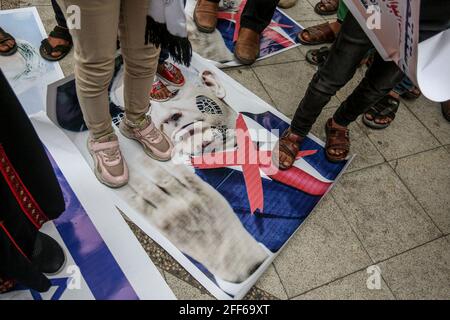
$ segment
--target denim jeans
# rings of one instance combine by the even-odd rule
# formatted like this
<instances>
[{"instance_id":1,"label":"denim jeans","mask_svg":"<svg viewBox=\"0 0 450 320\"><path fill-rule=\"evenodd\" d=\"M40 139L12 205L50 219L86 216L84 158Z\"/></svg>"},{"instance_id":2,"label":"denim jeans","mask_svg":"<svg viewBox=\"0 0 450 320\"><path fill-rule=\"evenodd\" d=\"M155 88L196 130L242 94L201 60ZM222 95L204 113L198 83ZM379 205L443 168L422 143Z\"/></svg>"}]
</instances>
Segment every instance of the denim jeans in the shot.
<instances>
[{"instance_id":1,"label":"denim jeans","mask_svg":"<svg viewBox=\"0 0 450 320\"><path fill-rule=\"evenodd\" d=\"M329 56L313 77L306 92L297 109L291 124L292 131L302 136L306 136L324 107L336 93L342 87L353 77L356 70L369 49L374 47L352 14L348 13L342 25L341 30L330 50ZM401 81L404 75L394 62L385 62L377 52L373 63L358 86L336 111L333 117L338 125L347 126L359 116L374 105L382 98L396 85Z\"/></svg>"}]
</instances>

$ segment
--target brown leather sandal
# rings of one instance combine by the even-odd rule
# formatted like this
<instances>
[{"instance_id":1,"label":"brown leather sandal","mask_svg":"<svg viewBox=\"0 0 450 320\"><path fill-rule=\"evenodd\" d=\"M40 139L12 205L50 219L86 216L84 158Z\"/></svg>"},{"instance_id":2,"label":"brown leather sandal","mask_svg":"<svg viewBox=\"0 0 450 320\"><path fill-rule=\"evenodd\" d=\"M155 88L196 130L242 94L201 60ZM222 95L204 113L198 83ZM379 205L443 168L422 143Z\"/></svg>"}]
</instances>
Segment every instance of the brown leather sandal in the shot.
<instances>
[{"instance_id":1,"label":"brown leather sandal","mask_svg":"<svg viewBox=\"0 0 450 320\"><path fill-rule=\"evenodd\" d=\"M8 50L0 51L0 56L10 56L17 52L18 48L17 43L14 37L10 34L5 31L1 28L0 29L0 44L2 45L6 45L6 42L9 41L13 41L14 43L12 47L8 47L10 48Z\"/></svg>"},{"instance_id":2,"label":"brown leather sandal","mask_svg":"<svg viewBox=\"0 0 450 320\"><path fill-rule=\"evenodd\" d=\"M326 136L326 140L325 153L328 160L332 162L339 162L345 160L350 150L350 146L349 129L343 129L332 127L332 119L330 118L326 123L325 128ZM344 151L341 155L334 155L329 153L329 149L338 149Z\"/></svg>"},{"instance_id":3,"label":"brown leather sandal","mask_svg":"<svg viewBox=\"0 0 450 320\"><path fill-rule=\"evenodd\" d=\"M316 4L314 8L314 10L317 14L322 15L331 15L336 14L339 6L339 0L322 0Z\"/></svg>"},{"instance_id":4,"label":"brown leather sandal","mask_svg":"<svg viewBox=\"0 0 450 320\"><path fill-rule=\"evenodd\" d=\"M336 37L328 22L321 24L317 25L306 28L299 33L297 37L298 37L299 42L305 45L317 45L327 43L332 43L335 41ZM306 40L304 37L305 33L309 35L309 40Z\"/></svg>"},{"instance_id":5,"label":"brown leather sandal","mask_svg":"<svg viewBox=\"0 0 450 320\"><path fill-rule=\"evenodd\" d=\"M296 157L300 149L300 146L304 138L304 137L298 135L292 132L289 127L282 135L276 145L273 154L274 155L273 162L276 165L282 170L288 169L292 166L296 159ZM281 154L279 153L283 153L287 158L288 165L284 165L284 163L280 162L280 158Z\"/></svg>"}]
</instances>

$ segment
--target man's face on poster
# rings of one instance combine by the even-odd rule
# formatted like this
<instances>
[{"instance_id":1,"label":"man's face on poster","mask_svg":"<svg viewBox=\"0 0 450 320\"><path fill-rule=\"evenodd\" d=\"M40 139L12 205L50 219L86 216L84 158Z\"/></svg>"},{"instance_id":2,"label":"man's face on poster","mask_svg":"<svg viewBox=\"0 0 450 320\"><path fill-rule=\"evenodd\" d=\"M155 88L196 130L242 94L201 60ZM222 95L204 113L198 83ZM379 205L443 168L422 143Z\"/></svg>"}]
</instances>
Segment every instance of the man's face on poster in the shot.
<instances>
[{"instance_id":1,"label":"man's face on poster","mask_svg":"<svg viewBox=\"0 0 450 320\"><path fill-rule=\"evenodd\" d=\"M208 152L220 150L234 146L234 135L231 129L234 129L237 113L224 102L225 93L224 89L212 72L205 70L195 79L188 79L183 87L179 89L175 97L168 101L163 103L151 102L151 107L150 114L156 126L169 136L175 144L176 152L185 154L194 155L203 152ZM123 95L117 94L118 98ZM121 90L118 86L116 90Z\"/></svg>"}]
</instances>

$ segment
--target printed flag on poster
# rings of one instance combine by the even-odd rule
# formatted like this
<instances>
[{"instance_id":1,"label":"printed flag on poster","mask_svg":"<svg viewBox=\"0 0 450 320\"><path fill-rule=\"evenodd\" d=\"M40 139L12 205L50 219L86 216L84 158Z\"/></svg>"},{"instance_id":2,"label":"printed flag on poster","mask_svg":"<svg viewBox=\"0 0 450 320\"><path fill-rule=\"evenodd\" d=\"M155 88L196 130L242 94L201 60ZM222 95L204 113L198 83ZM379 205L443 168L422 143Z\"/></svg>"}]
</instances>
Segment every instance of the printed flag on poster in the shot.
<instances>
[{"instance_id":1,"label":"printed flag on poster","mask_svg":"<svg viewBox=\"0 0 450 320\"><path fill-rule=\"evenodd\" d=\"M186 9L189 38L192 44L194 51L203 57L213 62L217 67L225 67L241 65L234 57L233 53L239 30L241 21L241 16L247 0L227 1L221 1L219 6L218 23L215 32L209 34L198 31L193 20L193 16L196 0L188 0L186 4ZM301 45L297 38L298 33L303 29L296 21L287 16L284 12L277 8L269 25L261 34L260 56L260 60L296 47Z\"/></svg>"},{"instance_id":2,"label":"printed flag on poster","mask_svg":"<svg viewBox=\"0 0 450 320\"><path fill-rule=\"evenodd\" d=\"M35 7L0 11L1 27L16 37L18 44L18 52L10 57L0 57L0 66L21 103L45 147L64 196L66 210L58 219L45 223L40 231L49 235L57 241L65 252L67 260L61 271L57 274L49 276L52 286L46 293L40 293L25 287L18 285L11 291L0 295L0 299L39 300L87 300L94 299L103 300L122 299L126 300L145 299L176 299L173 294L110 199L109 190L99 183L73 143L44 114L47 84L63 77L59 63L47 63L39 56L39 46L46 33Z\"/></svg>"},{"instance_id":3,"label":"printed flag on poster","mask_svg":"<svg viewBox=\"0 0 450 320\"><path fill-rule=\"evenodd\" d=\"M41 230L57 240L65 252L67 260L63 269L57 274L49 276L52 286L48 292L40 293L19 285L9 292L0 295L0 299L29 300L104 300L175 299L175 297L155 266L154 266L118 211L110 201L109 191L99 183L71 141L41 112L30 117L32 123L46 149L49 158L61 187L66 205L66 210L58 219L46 223Z\"/></svg>"},{"instance_id":4,"label":"printed flag on poster","mask_svg":"<svg viewBox=\"0 0 450 320\"><path fill-rule=\"evenodd\" d=\"M273 170L272 151L280 135L289 125L289 119L204 59L195 53L190 67L177 65L186 79L184 86L177 88L176 96L165 102L152 101L150 115L155 124L171 139L175 146L172 161L158 162L147 156L139 144L124 137L117 131L122 153L128 164L130 179L128 185L112 191L114 203L136 224L170 254L208 290L219 299L238 299L243 298L328 191L350 163L350 159L339 163L332 163L326 160L323 142L311 135L304 140L294 167L285 171ZM87 134L79 108L73 76L50 85L47 114L56 124L70 130L64 131L74 143L88 163L92 166L92 160L86 148ZM119 58L110 90L110 111L115 128L124 118L123 83L123 68Z\"/></svg>"}]
</instances>

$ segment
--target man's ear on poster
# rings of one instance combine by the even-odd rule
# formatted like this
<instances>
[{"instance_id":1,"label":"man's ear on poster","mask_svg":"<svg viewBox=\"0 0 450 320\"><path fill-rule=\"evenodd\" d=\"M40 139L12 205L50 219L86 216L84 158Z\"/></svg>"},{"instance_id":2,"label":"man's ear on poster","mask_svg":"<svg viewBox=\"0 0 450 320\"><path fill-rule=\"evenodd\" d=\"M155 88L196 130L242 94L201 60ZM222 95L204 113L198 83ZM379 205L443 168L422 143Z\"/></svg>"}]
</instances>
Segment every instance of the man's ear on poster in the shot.
<instances>
[{"instance_id":1,"label":"man's ear on poster","mask_svg":"<svg viewBox=\"0 0 450 320\"><path fill-rule=\"evenodd\" d=\"M200 72L199 73L200 79L203 85L208 88L214 93L216 97L222 100L224 99L226 95L226 91L224 87L219 81L215 74L212 71L208 70L204 70Z\"/></svg>"}]
</instances>

